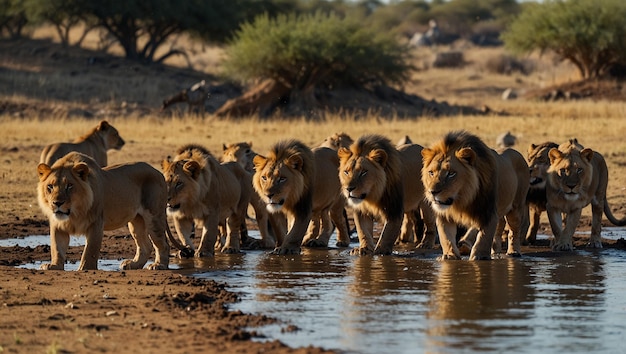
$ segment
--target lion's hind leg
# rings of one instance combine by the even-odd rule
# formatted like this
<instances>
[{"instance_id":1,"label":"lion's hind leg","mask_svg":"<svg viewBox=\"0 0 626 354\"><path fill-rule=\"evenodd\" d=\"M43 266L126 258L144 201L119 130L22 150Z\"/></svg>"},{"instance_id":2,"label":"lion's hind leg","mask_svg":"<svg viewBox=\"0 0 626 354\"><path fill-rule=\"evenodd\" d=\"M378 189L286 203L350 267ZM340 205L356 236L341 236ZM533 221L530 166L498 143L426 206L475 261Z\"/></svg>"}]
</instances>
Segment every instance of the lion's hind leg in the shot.
<instances>
[{"instance_id":1,"label":"lion's hind leg","mask_svg":"<svg viewBox=\"0 0 626 354\"><path fill-rule=\"evenodd\" d=\"M121 264L120 268L124 270L137 269L141 269L146 263L151 252L151 243L147 233L146 223L142 216L138 215L128 223L129 230L136 244L136 252L135 257L131 260L124 260Z\"/></svg>"}]
</instances>

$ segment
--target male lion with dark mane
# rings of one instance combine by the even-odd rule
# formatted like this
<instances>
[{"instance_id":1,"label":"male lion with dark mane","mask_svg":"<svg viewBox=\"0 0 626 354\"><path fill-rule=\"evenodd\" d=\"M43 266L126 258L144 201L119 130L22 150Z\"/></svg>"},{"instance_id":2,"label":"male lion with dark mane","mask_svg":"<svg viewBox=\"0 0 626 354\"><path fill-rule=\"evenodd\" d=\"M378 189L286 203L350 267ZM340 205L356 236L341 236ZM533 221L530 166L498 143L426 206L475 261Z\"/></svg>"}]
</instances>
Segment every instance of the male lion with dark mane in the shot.
<instances>
[{"instance_id":1,"label":"male lion with dark mane","mask_svg":"<svg viewBox=\"0 0 626 354\"><path fill-rule=\"evenodd\" d=\"M494 235L502 235L505 227L505 220L509 228L507 255L519 256L521 252L521 234L525 235L528 225L528 209L526 203L526 198L529 186L529 170L524 157L515 150L507 149L500 154L487 147L481 139L465 131L449 132L443 139L432 146L422 150L423 161L422 180L426 190L426 195L437 215L437 225L444 259L460 259L461 257L456 241L457 223L469 228L468 235L477 230L476 243L472 242L469 260L490 259L492 243L496 254L499 250L501 241L499 237L494 240Z\"/></svg>"},{"instance_id":2,"label":"male lion with dark mane","mask_svg":"<svg viewBox=\"0 0 626 354\"><path fill-rule=\"evenodd\" d=\"M44 163L38 165L39 182L37 187L39 204L42 210L49 218L51 239L51 263L42 265L42 269L52 269L63 270L70 239L69 235L85 235L86 241L78 270L88 270L97 269L104 230L114 230L127 224L131 234L135 241L137 249L134 259L122 261L121 269L141 269L147 261L153 246L156 252L155 260L149 269L168 269L170 248L166 236L173 240L168 226L165 210L167 199L167 191L164 179L160 172L146 163L141 162L118 165L102 168L89 156L76 152L71 152L50 166Z\"/></svg>"},{"instance_id":3,"label":"male lion with dark mane","mask_svg":"<svg viewBox=\"0 0 626 354\"><path fill-rule=\"evenodd\" d=\"M431 209L425 204L423 184L414 182L422 169L420 154L422 147L418 145L405 145L398 151L387 138L379 135L365 135L356 140L349 148L339 148L338 153L340 161L340 178L344 194L355 213L354 219L359 239L359 247L352 250L352 254L362 255L371 254L390 254L401 231L405 213L412 213L422 208L427 229L426 234L434 241L434 219ZM380 218L384 223L384 228L375 246L373 231L374 218Z\"/></svg>"},{"instance_id":4,"label":"male lion with dark mane","mask_svg":"<svg viewBox=\"0 0 626 354\"><path fill-rule=\"evenodd\" d=\"M225 225L227 229L226 239L221 249L222 253L238 253L240 249L240 227L245 218L247 208L252 190L250 176L239 164L232 162L220 164L205 147L193 144L189 144L179 148L173 160L167 159L162 161L162 167L168 191L167 206L167 211L174 219L177 234L185 246L195 249L190 237L195 223L196 230L202 230L202 235L195 256L200 257L214 255L220 224Z\"/></svg>"},{"instance_id":5,"label":"male lion with dark mane","mask_svg":"<svg viewBox=\"0 0 626 354\"><path fill-rule=\"evenodd\" d=\"M102 167L106 166L108 162L107 150L112 149L119 150L124 146L125 142L121 137L117 129L103 119L97 126L84 136L80 137L73 143L57 143L46 146L43 150L40 157L40 163L44 163L50 166L56 161L68 153L74 151L80 152L91 157Z\"/></svg>"},{"instance_id":6,"label":"male lion with dark mane","mask_svg":"<svg viewBox=\"0 0 626 354\"><path fill-rule=\"evenodd\" d=\"M273 252L276 254L299 254L302 245L317 247L327 245L332 231L332 224L329 212L335 201L340 189L337 173L338 160L334 151L328 148L317 148L312 150L298 140L285 140L277 143L272 146L267 156L258 155L254 158L255 172L253 179L254 188L267 205L267 210L273 213L283 213L288 219L288 231L284 239ZM345 220L341 217L333 220L343 238L349 238Z\"/></svg>"},{"instance_id":7,"label":"male lion with dark mane","mask_svg":"<svg viewBox=\"0 0 626 354\"><path fill-rule=\"evenodd\" d=\"M551 248L556 251L573 251L572 238L580 219L582 209L591 203L592 209L592 222L591 233L588 247L595 248L602 248L601 237L601 220L603 212L612 223L618 226L626 226L626 218L619 220L614 217L606 199L606 192L608 185L608 168L602 155L579 144L577 139L572 139L556 148L549 149L550 166L548 170L546 193L547 203L546 207L550 224L554 237ZM563 216L565 214L565 225L563 226Z\"/></svg>"}]
</instances>

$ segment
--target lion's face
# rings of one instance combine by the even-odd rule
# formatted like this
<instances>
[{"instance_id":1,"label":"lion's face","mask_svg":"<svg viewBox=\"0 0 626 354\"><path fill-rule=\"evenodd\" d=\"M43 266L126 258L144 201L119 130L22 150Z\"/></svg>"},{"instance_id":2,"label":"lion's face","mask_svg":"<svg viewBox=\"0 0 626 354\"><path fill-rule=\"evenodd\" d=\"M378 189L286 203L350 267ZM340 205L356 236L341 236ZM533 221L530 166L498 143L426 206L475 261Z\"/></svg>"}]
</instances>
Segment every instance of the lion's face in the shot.
<instances>
[{"instance_id":1,"label":"lion's face","mask_svg":"<svg viewBox=\"0 0 626 354\"><path fill-rule=\"evenodd\" d=\"M113 149L120 150L125 144L125 142L120 135L116 128L105 121L102 121L97 128L97 132L103 140L107 149Z\"/></svg>"},{"instance_id":2,"label":"lion's face","mask_svg":"<svg viewBox=\"0 0 626 354\"><path fill-rule=\"evenodd\" d=\"M373 150L366 156L358 155L345 148L340 148L338 154L340 161L339 176L343 192L346 197L349 204L353 206L357 206L366 200L377 202L382 196L385 190L387 183L387 178L384 167L387 156L384 150L380 149Z\"/></svg>"},{"instance_id":3,"label":"lion's face","mask_svg":"<svg viewBox=\"0 0 626 354\"><path fill-rule=\"evenodd\" d=\"M71 167L65 166L53 169L45 164L39 164L38 169L39 178L38 191L39 203L42 209L51 221L65 222L70 220L72 216L77 217L81 215L89 209L93 203L93 192L88 183L89 167L84 163L78 163Z\"/></svg>"},{"instance_id":4,"label":"lion's face","mask_svg":"<svg viewBox=\"0 0 626 354\"><path fill-rule=\"evenodd\" d=\"M348 148L354 142L352 138L347 134L342 132L340 133L336 133L324 139L324 140L320 145L320 147L327 147L332 149L337 150L342 147Z\"/></svg>"},{"instance_id":5,"label":"lion's face","mask_svg":"<svg viewBox=\"0 0 626 354\"><path fill-rule=\"evenodd\" d=\"M447 154L426 148L422 152L423 160L422 179L425 189L425 196L430 202L434 210L439 213L443 213L453 206L460 209L474 200L478 189L478 177L473 167L474 153L471 148L463 148L451 154Z\"/></svg>"},{"instance_id":6,"label":"lion's face","mask_svg":"<svg viewBox=\"0 0 626 354\"><path fill-rule=\"evenodd\" d=\"M554 188L558 189L560 194L562 194L566 200L575 201L585 196L586 190L592 182L593 174L591 162L594 152L590 149L584 149L580 151L572 150L568 153L564 153L555 148L549 150L550 165L548 172L549 183Z\"/></svg>"},{"instance_id":7,"label":"lion's face","mask_svg":"<svg viewBox=\"0 0 626 354\"><path fill-rule=\"evenodd\" d=\"M202 171L202 166L193 160L184 160L171 162L165 159L162 163L163 174L165 179L168 191L168 195L167 212L171 214L178 212L182 208L193 208L201 194L201 188L200 175Z\"/></svg>"},{"instance_id":8,"label":"lion's face","mask_svg":"<svg viewBox=\"0 0 626 354\"><path fill-rule=\"evenodd\" d=\"M233 144L223 145L223 151L222 162L237 162L241 166L248 172L253 172L254 168L253 159L256 154L252 149L252 142L241 142Z\"/></svg>"},{"instance_id":9,"label":"lion's face","mask_svg":"<svg viewBox=\"0 0 626 354\"><path fill-rule=\"evenodd\" d=\"M290 208L300 199L304 192L305 180L302 171L302 167L303 159L298 155L293 155L283 161L274 161L258 154L253 160L256 172L253 177L253 184L255 189L265 203L268 211L272 213L278 212L284 207Z\"/></svg>"},{"instance_id":10,"label":"lion's face","mask_svg":"<svg viewBox=\"0 0 626 354\"><path fill-rule=\"evenodd\" d=\"M530 188L539 189L544 189L546 184L547 174L548 169L550 166L550 160L548 156L548 153L550 149L558 145L552 143L550 144L544 144L538 145L530 144L528 151L528 162L530 174Z\"/></svg>"}]
</instances>

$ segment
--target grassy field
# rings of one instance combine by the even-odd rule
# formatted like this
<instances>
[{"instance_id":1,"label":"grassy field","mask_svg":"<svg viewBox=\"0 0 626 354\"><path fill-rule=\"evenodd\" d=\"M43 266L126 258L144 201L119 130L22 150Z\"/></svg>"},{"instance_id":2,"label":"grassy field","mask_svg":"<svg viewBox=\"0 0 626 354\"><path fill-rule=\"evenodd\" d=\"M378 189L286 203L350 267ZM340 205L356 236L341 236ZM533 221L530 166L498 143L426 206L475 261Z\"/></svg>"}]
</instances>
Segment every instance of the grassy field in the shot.
<instances>
[{"instance_id":1,"label":"grassy field","mask_svg":"<svg viewBox=\"0 0 626 354\"><path fill-rule=\"evenodd\" d=\"M355 121L351 115L328 115L324 122L293 119L286 121L266 121L253 117L234 120L221 120L209 115L204 118L185 115L183 106L170 113L160 113L158 108L163 98L204 77L217 83L222 52L221 48L208 48L181 38L175 45L189 48L190 62L178 58L168 61L166 66L142 66L96 51L74 48L65 50L49 40L50 31L35 32L36 41L2 42L0 53L0 147L3 156L0 165L0 178L3 184L0 225L25 219L44 220L36 203L35 187L37 182L36 168L41 150L48 143L73 140L89 131L101 119L106 119L118 129L128 144L121 150L110 152L109 163L144 160L160 169L160 162L182 144L197 143L204 145L216 155L220 155L222 143L251 141L255 150L262 154L279 139L296 138L313 147L335 132L346 132L354 138L367 133L383 134L395 142L406 134L417 144L429 145L450 130L464 129L476 134L493 147L498 134L509 131L518 137L516 148L525 155L528 144L549 141L562 142L575 136L584 145L603 153L610 168L609 201L620 216L626 205L626 138L626 101L588 100L565 102L542 102L523 98L503 101L500 94L507 88L525 92L577 79L571 67L547 57L529 57L534 63L534 71L529 75L518 74L502 75L491 72L486 65L488 59L504 53L502 48L469 48L463 51L468 64L458 69L424 69L415 73L412 81L403 88L407 93L453 105L488 106L494 114L471 116L417 117L413 119L382 119L373 114ZM432 55L431 49L415 53L418 67ZM103 64L87 64L90 58L98 58Z\"/></svg>"}]
</instances>

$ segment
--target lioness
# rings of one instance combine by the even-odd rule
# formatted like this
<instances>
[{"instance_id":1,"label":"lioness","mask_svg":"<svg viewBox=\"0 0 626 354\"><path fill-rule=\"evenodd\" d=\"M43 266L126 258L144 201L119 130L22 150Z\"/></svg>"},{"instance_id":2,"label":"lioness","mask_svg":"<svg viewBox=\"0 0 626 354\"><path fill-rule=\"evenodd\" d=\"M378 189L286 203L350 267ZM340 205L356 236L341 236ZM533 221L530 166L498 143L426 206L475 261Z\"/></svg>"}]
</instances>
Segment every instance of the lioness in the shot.
<instances>
[{"instance_id":1,"label":"lioness","mask_svg":"<svg viewBox=\"0 0 626 354\"><path fill-rule=\"evenodd\" d=\"M57 143L46 146L43 150L40 157L40 163L44 163L50 166L57 160L72 151L80 152L91 157L102 167L107 166L107 150L112 149L120 150L124 146L125 142L121 137L117 129L104 120L87 134L79 138L73 143Z\"/></svg>"},{"instance_id":2,"label":"lioness","mask_svg":"<svg viewBox=\"0 0 626 354\"><path fill-rule=\"evenodd\" d=\"M528 162L530 174L530 186L527 197L527 201L530 215L530 225L524 241L529 244L534 244L536 241L536 237L540 224L540 214L546 210L546 186L547 172L550 165L550 161L548 155L549 150L558 147L557 143L550 142L546 142L538 145L531 144L528 149Z\"/></svg>"},{"instance_id":3,"label":"lioness","mask_svg":"<svg viewBox=\"0 0 626 354\"><path fill-rule=\"evenodd\" d=\"M310 246L318 246L317 242L327 244L332 232L332 226L329 215L329 211L339 192L339 184L336 167L328 167L327 164L338 166L336 154L333 150L326 148L319 148L312 150L298 140L285 140L278 142L272 146L267 156L258 155L254 158L255 172L253 179L254 187L266 204L268 210L272 213L282 213L287 217L289 228L283 242L273 251L277 254L296 254L300 252L300 248L303 243ZM342 238L347 236L347 226L341 217L335 223ZM318 230L319 224L315 222L310 223L314 214L316 219L321 218L322 231Z\"/></svg>"},{"instance_id":4,"label":"lioness","mask_svg":"<svg viewBox=\"0 0 626 354\"><path fill-rule=\"evenodd\" d=\"M572 238L581 216L582 209L591 203L592 209L592 225L590 239L587 247L596 248L602 248L601 237L601 220L603 211L612 223L619 226L626 226L626 218L618 220L614 217L606 199L606 192L608 184L608 168L602 155L588 148L583 148L575 139L549 150L550 165L548 172L546 191L548 217L554 237L552 249L556 251L573 251ZM565 226L562 225L563 214L565 214Z\"/></svg>"},{"instance_id":5,"label":"lioness","mask_svg":"<svg viewBox=\"0 0 626 354\"><path fill-rule=\"evenodd\" d=\"M339 148L338 153L340 161L340 171L339 176L344 194L355 212L355 222L359 239L359 247L352 250L351 254L391 254L394 243L400 234L403 222L404 214L416 211L425 203L422 183L414 183L421 170L420 152L423 148L418 145L406 145L398 151L387 138L379 135L365 135L356 140L349 148ZM424 209L426 224L428 228L427 233L434 241L434 218L429 207ZM377 244L374 247L373 226L375 216L384 222L384 227Z\"/></svg>"},{"instance_id":6,"label":"lioness","mask_svg":"<svg viewBox=\"0 0 626 354\"><path fill-rule=\"evenodd\" d=\"M254 209L256 221L258 226L261 237L261 248L275 248L278 242L277 235L283 236L286 232L286 223L283 217L278 214L270 214L267 210L265 204L254 190L251 194L250 203ZM252 142L238 142L240 143L223 144L223 149L222 162L236 162L241 166L252 176L254 173L254 166L253 159L257 154L252 149ZM245 220L241 227L245 228ZM252 183L252 178L249 182Z\"/></svg>"},{"instance_id":7,"label":"lioness","mask_svg":"<svg viewBox=\"0 0 626 354\"><path fill-rule=\"evenodd\" d=\"M167 205L167 211L174 219L176 231L184 246L194 248L191 238L191 234L195 223L196 230L203 230L199 245L195 252L195 257L212 256L216 245L220 223L227 226L227 235L221 253L238 253L240 249L240 227L245 218L247 206L249 202L252 191L250 176L239 164L232 162L221 164L204 147L190 143L178 149L177 154L172 160L166 159L162 161L162 168L168 190Z\"/></svg>"},{"instance_id":8,"label":"lioness","mask_svg":"<svg viewBox=\"0 0 626 354\"><path fill-rule=\"evenodd\" d=\"M456 242L457 224L469 227L468 235L472 235L472 229L477 231L477 240L472 245L469 260L490 259L492 243L495 253L499 251L500 241L498 237L494 244L494 235L501 235L505 226L505 219L509 229L507 255L520 255L520 246L521 235L526 233L528 225L528 209L526 203L526 197L529 186L529 171L525 159L516 150L508 149L499 154L487 147L481 139L465 131L449 132L443 139L432 146L422 150L423 161L422 180L426 190L426 195L437 215L437 226L444 259L461 259Z\"/></svg>"},{"instance_id":9,"label":"lioness","mask_svg":"<svg viewBox=\"0 0 626 354\"><path fill-rule=\"evenodd\" d=\"M146 163L141 162L118 165L102 168L89 156L76 152L70 152L50 166L44 163L38 165L39 182L37 188L39 205L49 219L51 239L51 263L42 265L42 269L64 269L70 235L85 235L86 242L78 270L96 269L103 237L103 230L114 230L127 224L137 246L136 254L133 260L124 260L121 265L121 269L140 269L145 265L151 253L152 245L156 251L155 262L148 267L152 269L168 269L170 248L166 236L169 231L165 210L167 199L167 191L164 179L160 172Z\"/></svg>"}]
</instances>

